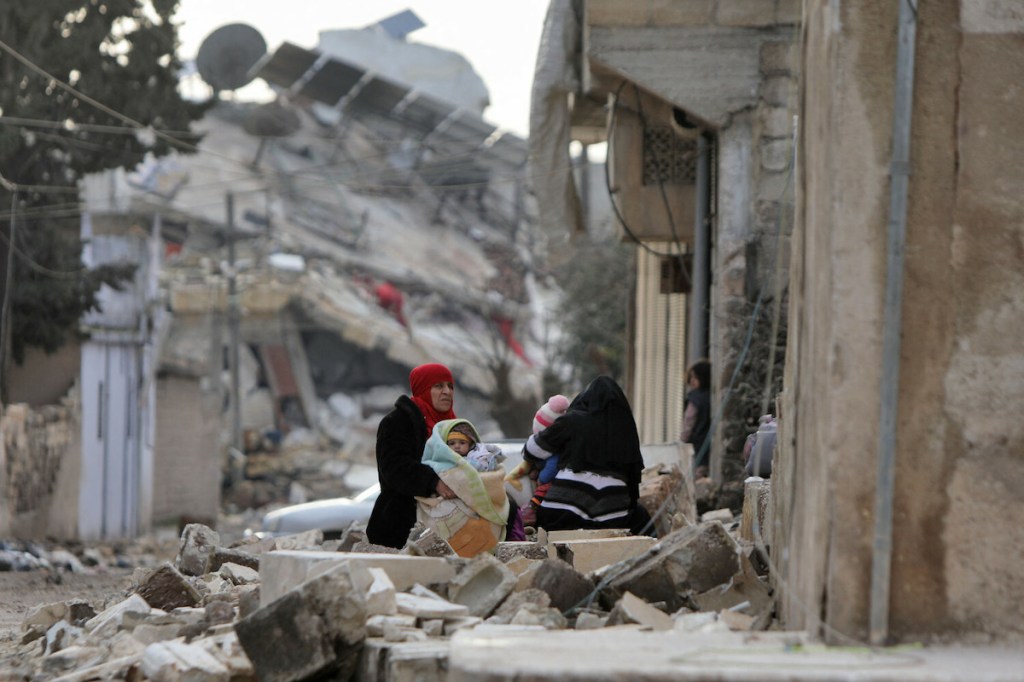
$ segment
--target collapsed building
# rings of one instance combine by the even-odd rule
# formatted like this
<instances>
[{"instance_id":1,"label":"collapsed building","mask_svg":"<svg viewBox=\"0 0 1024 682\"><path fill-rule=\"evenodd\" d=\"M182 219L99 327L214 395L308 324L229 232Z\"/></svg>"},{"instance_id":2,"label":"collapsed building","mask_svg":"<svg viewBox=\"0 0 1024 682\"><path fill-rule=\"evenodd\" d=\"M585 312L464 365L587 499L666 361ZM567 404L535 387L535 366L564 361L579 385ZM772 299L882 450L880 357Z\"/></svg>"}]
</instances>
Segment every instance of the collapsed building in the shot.
<instances>
[{"instance_id":1,"label":"collapsed building","mask_svg":"<svg viewBox=\"0 0 1024 682\"><path fill-rule=\"evenodd\" d=\"M195 152L150 160L131 172L113 172L86 180L82 229L87 261L94 265L128 258L140 267L124 291L102 290L102 309L83 319L87 339L62 350L57 360L33 355L12 379L12 399L34 405L67 402L44 419L18 410L6 416L7 456L15 473L3 488L18 497L0 521L3 534L95 538L135 536L164 521L216 521L222 483L236 477L248 451L299 441L327 453L325 458L371 465L375 424L406 386L409 369L428 360L447 363L458 377L460 411L490 437L524 435L538 397L549 332L539 300L555 295L543 266L532 261L536 214L525 176L526 142L486 122L480 114L487 101L486 88L464 58L445 50L411 43L379 27L325 34L317 51L286 43L265 57L253 72L278 88L278 98L265 106L219 101L197 126L204 138ZM379 51L387 45L391 74L355 61ZM402 66L423 77L421 85L401 79ZM333 495L351 491L340 477ZM443 89L460 73L458 92Z\"/></svg>"}]
</instances>

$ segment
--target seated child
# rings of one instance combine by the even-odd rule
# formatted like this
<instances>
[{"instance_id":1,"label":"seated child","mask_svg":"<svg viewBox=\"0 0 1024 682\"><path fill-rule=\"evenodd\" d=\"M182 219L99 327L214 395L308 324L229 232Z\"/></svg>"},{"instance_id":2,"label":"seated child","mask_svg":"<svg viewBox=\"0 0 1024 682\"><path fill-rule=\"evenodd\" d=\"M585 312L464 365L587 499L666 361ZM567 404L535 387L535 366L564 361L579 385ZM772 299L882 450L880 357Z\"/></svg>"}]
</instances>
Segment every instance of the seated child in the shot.
<instances>
[{"instance_id":1,"label":"seated child","mask_svg":"<svg viewBox=\"0 0 1024 682\"><path fill-rule=\"evenodd\" d=\"M555 453L543 462L527 457L507 478L518 488L518 482L511 479L526 475L538 483L529 502L521 508L520 512L526 525L535 525L536 510L540 505L559 469L559 455ZM569 399L562 395L554 395L538 409L532 424L532 431L534 435L545 429L566 412L570 403Z\"/></svg>"},{"instance_id":2,"label":"seated child","mask_svg":"<svg viewBox=\"0 0 1024 682\"><path fill-rule=\"evenodd\" d=\"M448 435L447 444L453 451L465 458L477 471L484 472L496 471L505 458L497 446L478 442L479 437L474 428L469 422L463 421L453 426Z\"/></svg>"}]
</instances>

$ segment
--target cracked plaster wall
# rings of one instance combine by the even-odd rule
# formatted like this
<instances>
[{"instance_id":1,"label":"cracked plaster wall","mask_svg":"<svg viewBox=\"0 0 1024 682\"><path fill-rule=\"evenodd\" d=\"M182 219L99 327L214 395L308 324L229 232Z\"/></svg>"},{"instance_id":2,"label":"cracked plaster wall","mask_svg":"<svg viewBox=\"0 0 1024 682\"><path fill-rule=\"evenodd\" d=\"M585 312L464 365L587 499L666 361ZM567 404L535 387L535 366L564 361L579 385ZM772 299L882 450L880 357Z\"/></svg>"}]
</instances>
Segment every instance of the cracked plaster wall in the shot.
<instances>
[{"instance_id":1,"label":"cracked plaster wall","mask_svg":"<svg viewBox=\"0 0 1024 682\"><path fill-rule=\"evenodd\" d=\"M1004 3L945 1L919 4L904 291L889 628L893 641L1024 637L1019 605L1024 602L1024 426L1019 414L1024 405L1024 216L1019 189L1024 181L1024 92L1018 75L1024 71L1024 17L1014 18ZM876 463L892 97L896 44L896 5L878 0L854 3L810 2L805 15L803 150L793 262L784 436L774 488L782 499L775 517L777 555L787 557L782 615L789 626L817 628L819 615L838 632L857 638L867 637Z\"/></svg>"}]
</instances>

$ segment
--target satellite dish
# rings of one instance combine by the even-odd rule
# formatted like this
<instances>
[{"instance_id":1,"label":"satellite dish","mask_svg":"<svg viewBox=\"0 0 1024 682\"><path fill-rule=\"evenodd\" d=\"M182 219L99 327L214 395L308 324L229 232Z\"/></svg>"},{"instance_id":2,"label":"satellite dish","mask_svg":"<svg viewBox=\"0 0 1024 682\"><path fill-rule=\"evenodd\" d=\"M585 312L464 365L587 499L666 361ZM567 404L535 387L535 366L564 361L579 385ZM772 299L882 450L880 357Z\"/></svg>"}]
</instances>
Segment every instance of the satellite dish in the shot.
<instances>
[{"instance_id":1,"label":"satellite dish","mask_svg":"<svg viewBox=\"0 0 1024 682\"><path fill-rule=\"evenodd\" d=\"M253 80L252 68L266 53L267 45L259 31L249 25L238 23L223 26L215 30L203 41L196 58L196 66L201 76L215 91L232 90L242 87Z\"/></svg>"}]
</instances>

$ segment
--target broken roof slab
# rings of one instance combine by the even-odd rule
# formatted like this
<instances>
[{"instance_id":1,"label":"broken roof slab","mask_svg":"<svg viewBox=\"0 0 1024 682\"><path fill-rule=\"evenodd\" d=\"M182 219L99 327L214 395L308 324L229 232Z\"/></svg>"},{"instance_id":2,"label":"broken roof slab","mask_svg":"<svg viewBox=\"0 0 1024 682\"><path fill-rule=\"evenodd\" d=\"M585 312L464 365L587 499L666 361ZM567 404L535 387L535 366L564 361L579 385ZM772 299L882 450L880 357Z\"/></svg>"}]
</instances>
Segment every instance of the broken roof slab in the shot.
<instances>
[{"instance_id":1,"label":"broken roof slab","mask_svg":"<svg viewBox=\"0 0 1024 682\"><path fill-rule=\"evenodd\" d=\"M756 104L761 77L760 66L761 47L764 43L792 40L792 28L758 29L700 26L696 27L591 26L587 38L587 53L594 71L614 80L627 79L716 127L727 126L732 113Z\"/></svg>"}]
</instances>

